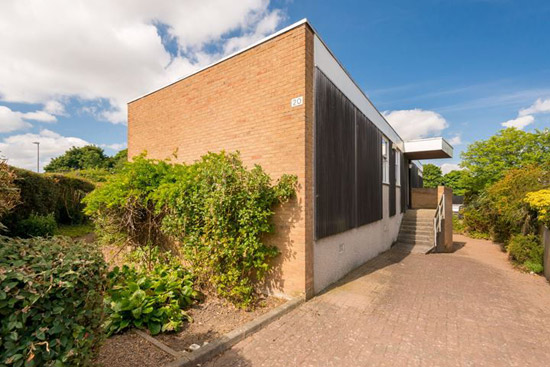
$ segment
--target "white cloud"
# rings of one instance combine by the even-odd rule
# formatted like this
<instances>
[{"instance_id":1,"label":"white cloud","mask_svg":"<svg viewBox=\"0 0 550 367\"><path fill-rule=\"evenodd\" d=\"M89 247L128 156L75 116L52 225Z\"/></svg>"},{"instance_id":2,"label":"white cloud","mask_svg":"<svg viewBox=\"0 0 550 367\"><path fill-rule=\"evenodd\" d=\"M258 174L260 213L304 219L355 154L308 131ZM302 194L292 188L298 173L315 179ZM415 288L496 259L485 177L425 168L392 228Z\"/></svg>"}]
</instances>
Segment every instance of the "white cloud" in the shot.
<instances>
[{"instance_id":1,"label":"white cloud","mask_svg":"<svg viewBox=\"0 0 550 367\"><path fill-rule=\"evenodd\" d=\"M107 101L109 106L98 110L96 116L115 123L126 123L126 102L176 80L230 52L275 30L283 18L281 11L269 9L269 0L241 0L237 1L215 0L190 1L170 0L152 1L148 0L2 0L0 4L0 34L9 36L0 37L0 101L45 104L44 112L54 115L64 114L63 106L57 101L75 97L83 101ZM156 25L162 25L177 48L177 55L169 53L164 46ZM226 38L234 34L241 36Z\"/></svg>"},{"instance_id":2,"label":"white cloud","mask_svg":"<svg viewBox=\"0 0 550 367\"><path fill-rule=\"evenodd\" d=\"M534 117L530 115L524 115L526 116L521 116L515 119L509 120L500 124L503 126L506 127L513 127L521 130L530 124L534 122Z\"/></svg>"},{"instance_id":3,"label":"white cloud","mask_svg":"<svg viewBox=\"0 0 550 367\"><path fill-rule=\"evenodd\" d=\"M7 158L10 165L32 170L36 169L37 147L33 142L40 142L40 170L53 158L62 154L73 146L78 147L89 145L89 143L82 139L74 137L64 137L59 134L49 130L43 130L38 134L34 134L30 133L10 136L0 141L0 151L3 156Z\"/></svg>"},{"instance_id":4,"label":"white cloud","mask_svg":"<svg viewBox=\"0 0 550 367\"><path fill-rule=\"evenodd\" d=\"M440 167L442 171L443 176L444 175L452 171L458 170L462 170L464 168L461 168L458 164L452 163L442 163Z\"/></svg>"},{"instance_id":5,"label":"white cloud","mask_svg":"<svg viewBox=\"0 0 550 367\"><path fill-rule=\"evenodd\" d=\"M124 149L127 147L127 143L125 142L123 143L104 144L99 145L101 146L99 147L111 149L117 151Z\"/></svg>"},{"instance_id":6,"label":"white cloud","mask_svg":"<svg viewBox=\"0 0 550 367\"><path fill-rule=\"evenodd\" d=\"M30 128L31 124L23 120L23 114L19 112L13 111L9 108L5 106L0 106L0 133L4 133Z\"/></svg>"},{"instance_id":7,"label":"white cloud","mask_svg":"<svg viewBox=\"0 0 550 367\"><path fill-rule=\"evenodd\" d=\"M448 125L447 121L439 114L433 111L418 109L414 109L412 110L407 110L385 111L383 114L388 121L396 130L401 137L405 140L409 140L423 138L430 136L439 135Z\"/></svg>"},{"instance_id":8,"label":"white cloud","mask_svg":"<svg viewBox=\"0 0 550 367\"><path fill-rule=\"evenodd\" d=\"M31 120L43 122L53 122L57 121L57 118L53 115L44 111L37 111L33 112L24 113L22 117L28 120Z\"/></svg>"},{"instance_id":9,"label":"white cloud","mask_svg":"<svg viewBox=\"0 0 550 367\"><path fill-rule=\"evenodd\" d=\"M518 114L519 117L524 116L541 113L550 113L550 99L542 100L544 99L538 98L530 107L523 109L521 109Z\"/></svg>"},{"instance_id":10,"label":"white cloud","mask_svg":"<svg viewBox=\"0 0 550 367\"><path fill-rule=\"evenodd\" d=\"M451 144L453 146L461 145L462 143L461 136L462 135L458 134L448 139L449 144Z\"/></svg>"},{"instance_id":11,"label":"white cloud","mask_svg":"<svg viewBox=\"0 0 550 367\"><path fill-rule=\"evenodd\" d=\"M65 108L63 104L58 101L52 100L45 102L43 111L49 114L56 115L62 115L60 116L66 115Z\"/></svg>"}]
</instances>

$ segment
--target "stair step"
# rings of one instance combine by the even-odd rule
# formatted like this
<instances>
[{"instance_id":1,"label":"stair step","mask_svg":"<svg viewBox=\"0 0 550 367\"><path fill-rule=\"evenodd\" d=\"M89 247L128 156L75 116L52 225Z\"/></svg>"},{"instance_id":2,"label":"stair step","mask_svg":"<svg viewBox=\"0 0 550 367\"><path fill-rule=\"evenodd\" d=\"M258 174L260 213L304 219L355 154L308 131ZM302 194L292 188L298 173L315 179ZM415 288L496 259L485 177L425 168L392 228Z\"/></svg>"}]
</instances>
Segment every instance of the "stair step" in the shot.
<instances>
[{"instance_id":1,"label":"stair step","mask_svg":"<svg viewBox=\"0 0 550 367\"><path fill-rule=\"evenodd\" d=\"M432 250L432 246L428 245L414 244L410 244L398 242L394 245L398 250L405 252L426 254Z\"/></svg>"},{"instance_id":2,"label":"stair step","mask_svg":"<svg viewBox=\"0 0 550 367\"><path fill-rule=\"evenodd\" d=\"M409 223L402 223L400 228L407 229L417 229L422 230L433 231L433 224L430 223L429 225L425 224L426 225L417 225Z\"/></svg>"},{"instance_id":3,"label":"stair step","mask_svg":"<svg viewBox=\"0 0 550 367\"><path fill-rule=\"evenodd\" d=\"M434 240L429 238L423 238L407 237L399 236L397 240L400 242L412 244L413 243L430 245L434 243Z\"/></svg>"},{"instance_id":4,"label":"stair step","mask_svg":"<svg viewBox=\"0 0 550 367\"><path fill-rule=\"evenodd\" d=\"M431 245L435 242L433 238L420 238L414 237L398 236L397 242L398 241L399 242L412 244L413 243L424 244Z\"/></svg>"}]
</instances>

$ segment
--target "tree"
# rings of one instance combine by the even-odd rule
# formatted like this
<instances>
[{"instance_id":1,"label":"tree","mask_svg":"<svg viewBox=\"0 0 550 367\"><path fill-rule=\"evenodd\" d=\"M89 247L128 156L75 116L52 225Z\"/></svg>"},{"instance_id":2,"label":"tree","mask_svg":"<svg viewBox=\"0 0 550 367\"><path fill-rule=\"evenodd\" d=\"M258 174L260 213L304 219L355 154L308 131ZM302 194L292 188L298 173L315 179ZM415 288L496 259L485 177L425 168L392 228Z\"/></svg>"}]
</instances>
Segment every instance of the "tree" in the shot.
<instances>
[{"instance_id":1,"label":"tree","mask_svg":"<svg viewBox=\"0 0 550 367\"><path fill-rule=\"evenodd\" d=\"M426 188L435 188L443 183L443 178L441 168L433 164L424 164L423 167L423 186Z\"/></svg>"},{"instance_id":2,"label":"tree","mask_svg":"<svg viewBox=\"0 0 550 367\"><path fill-rule=\"evenodd\" d=\"M533 165L541 165L550 162L550 130L546 129L533 132L526 132L513 128L504 129L487 140L481 140L469 145L466 151L462 153L462 166L471 172L467 182L468 189L474 194L480 192L503 177L506 171L513 168L519 168Z\"/></svg>"},{"instance_id":3,"label":"tree","mask_svg":"<svg viewBox=\"0 0 550 367\"><path fill-rule=\"evenodd\" d=\"M127 149L122 150L112 157L107 156L102 148L92 145L81 147L74 147L68 150L62 155L53 159L44 169L47 172L65 172L81 170L99 169L104 170L118 170L122 167L123 163L127 161Z\"/></svg>"},{"instance_id":4,"label":"tree","mask_svg":"<svg viewBox=\"0 0 550 367\"><path fill-rule=\"evenodd\" d=\"M465 170L453 170L443 176L443 185L449 187L453 189L453 195L463 196L466 194L468 186L467 181L469 177L469 172Z\"/></svg>"},{"instance_id":5,"label":"tree","mask_svg":"<svg viewBox=\"0 0 550 367\"><path fill-rule=\"evenodd\" d=\"M113 169L117 171L121 169L124 163L128 161L128 149L124 149L120 151L116 153L116 155L111 158L111 165Z\"/></svg>"},{"instance_id":6,"label":"tree","mask_svg":"<svg viewBox=\"0 0 550 367\"><path fill-rule=\"evenodd\" d=\"M49 164L44 167L45 172L59 172L97 168L109 168L111 164L109 157L105 155L104 150L99 147L91 145L81 147L73 147L65 152L64 154L51 160Z\"/></svg>"}]
</instances>

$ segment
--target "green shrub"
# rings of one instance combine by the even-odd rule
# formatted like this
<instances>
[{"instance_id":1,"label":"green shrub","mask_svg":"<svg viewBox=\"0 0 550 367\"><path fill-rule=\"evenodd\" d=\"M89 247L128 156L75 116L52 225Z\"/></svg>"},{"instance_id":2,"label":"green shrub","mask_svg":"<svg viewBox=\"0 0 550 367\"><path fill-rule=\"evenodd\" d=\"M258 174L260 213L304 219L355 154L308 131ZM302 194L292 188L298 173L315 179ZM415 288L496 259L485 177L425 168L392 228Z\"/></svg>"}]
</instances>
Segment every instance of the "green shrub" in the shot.
<instances>
[{"instance_id":1,"label":"green shrub","mask_svg":"<svg viewBox=\"0 0 550 367\"><path fill-rule=\"evenodd\" d=\"M541 189L550 185L550 171L543 166L529 166L507 171L502 178L487 188L476 197L470 198L464 212L464 222L468 231L488 233L498 242L507 243L513 235L521 233L526 234L536 232L535 218L531 213L525 199L527 193Z\"/></svg>"},{"instance_id":2,"label":"green shrub","mask_svg":"<svg viewBox=\"0 0 550 367\"><path fill-rule=\"evenodd\" d=\"M164 161L150 160L142 155L134 158L133 162L123 166L120 172L109 178L107 182L89 194L83 201L86 205L84 212L92 218L94 222L99 241L107 244L130 245L136 247L150 245L163 245L166 240L161 230L162 219L165 213L157 210L156 203L153 197L154 193L165 180L169 180L176 168Z\"/></svg>"},{"instance_id":3,"label":"green shrub","mask_svg":"<svg viewBox=\"0 0 550 367\"><path fill-rule=\"evenodd\" d=\"M180 265L172 264L167 265L156 263L150 271L145 268L130 267L125 264L121 269L116 267L109 275L111 285L107 292L105 300L108 316L106 327L108 334L118 333L130 327L147 328L153 336L161 332L179 330L184 321L190 318L183 309L190 307L197 294L193 288L193 279L190 273Z\"/></svg>"},{"instance_id":4,"label":"green shrub","mask_svg":"<svg viewBox=\"0 0 550 367\"><path fill-rule=\"evenodd\" d=\"M72 178L57 174L39 174L26 170L14 168L14 171L17 176L15 183L20 192L20 202L5 218L4 224L10 229L10 235L12 235L11 230L16 227L17 223L30 217L32 213L42 216L53 214L57 223L62 224L76 224L84 222L86 218L83 213L83 205L80 201L86 194L94 189L94 185L91 183L82 179Z\"/></svg>"},{"instance_id":5,"label":"green shrub","mask_svg":"<svg viewBox=\"0 0 550 367\"><path fill-rule=\"evenodd\" d=\"M83 224L69 225L64 225L58 226L57 231L56 229L55 235L61 236L65 236L73 238L83 237L84 236L94 232L94 227L92 223L88 222Z\"/></svg>"},{"instance_id":6,"label":"green shrub","mask_svg":"<svg viewBox=\"0 0 550 367\"><path fill-rule=\"evenodd\" d=\"M465 229L464 227L463 220L459 218L460 217L456 214L453 214L452 220L453 224L453 232L460 234L463 234Z\"/></svg>"},{"instance_id":7,"label":"green shrub","mask_svg":"<svg viewBox=\"0 0 550 367\"><path fill-rule=\"evenodd\" d=\"M13 209L19 202L20 198L20 194L19 190L15 184L16 175L14 171L6 163L5 159L0 158L0 220ZM8 228L0 221L0 231L4 231Z\"/></svg>"},{"instance_id":8,"label":"green shrub","mask_svg":"<svg viewBox=\"0 0 550 367\"><path fill-rule=\"evenodd\" d=\"M14 229L11 231L14 235L25 238L32 237L49 237L54 235L57 229L57 224L54 217L53 213L48 215L38 215L33 213L29 218L22 220L16 224Z\"/></svg>"},{"instance_id":9,"label":"green shrub","mask_svg":"<svg viewBox=\"0 0 550 367\"><path fill-rule=\"evenodd\" d=\"M544 248L536 235L514 235L507 247L510 256L512 260L531 271L538 273L542 272L543 268L543 260Z\"/></svg>"},{"instance_id":10,"label":"green shrub","mask_svg":"<svg viewBox=\"0 0 550 367\"><path fill-rule=\"evenodd\" d=\"M95 246L70 240L63 237L23 239L0 237L0 365L21 366L84 366L89 365L103 337L103 313L102 296L106 280L105 274L106 266L101 254Z\"/></svg>"},{"instance_id":11,"label":"green shrub","mask_svg":"<svg viewBox=\"0 0 550 367\"><path fill-rule=\"evenodd\" d=\"M149 245L164 246L169 238L181 246L183 256L190 265L200 287L206 290L212 290L234 302L246 306L254 299L254 283L264 279L272 258L278 254L278 249L262 242L262 236L274 230L271 220L275 206L288 200L294 195L297 182L296 176L283 175L276 184L272 185L270 177L258 165L248 171L237 153L229 154L223 152L218 154L210 153L194 164L186 165L147 159L143 156L136 157L132 163L125 164L120 172L85 198L86 207L85 212L93 218L99 237L103 242L129 244L139 248Z\"/></svg>"},{"instance_id":12,"label":"green shrub","mask_svg":"<svg viewBox=\"0 0 550 367\"><path fill-rule=\"evenodd\" d=\"M283 175L276 184L272 185L270 177L257 165L250 170L246 169L237 153L229 155L223 152L219 154L210 153L194 164L187 167L184 173L176 176L174 182L162 185L156 193L160 207L167 213L163 221L163 230L181 244L184 257L190 264L202 288L213 290L223 297L242 306L248 306L254 299L255 282L263 280L270 267L270 260L278 254L278 248L263 243L262 235L273 232L274 228L271 222L275 206L288 200L294 195L297 180L295 176Z\"/></svg>"}]
</instances>

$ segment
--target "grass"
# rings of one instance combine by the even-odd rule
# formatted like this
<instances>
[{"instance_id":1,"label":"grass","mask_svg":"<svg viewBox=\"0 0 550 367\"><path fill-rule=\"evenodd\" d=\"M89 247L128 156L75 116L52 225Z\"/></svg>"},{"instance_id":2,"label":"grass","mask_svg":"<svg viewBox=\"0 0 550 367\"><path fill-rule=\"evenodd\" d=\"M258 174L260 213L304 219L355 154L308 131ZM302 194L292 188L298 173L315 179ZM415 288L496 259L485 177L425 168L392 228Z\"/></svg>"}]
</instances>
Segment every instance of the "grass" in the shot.
<instances>
[{"instance_id":1,"label":"grass","mask_svg":"<svg viewBox=\"0 0 550 367\"><path fill-rule=\"evenodd\" d=\"M60 225L54 234L62 236L67 236L73 238L84 236L94 231L94 227L92 223L83 223L85 224L71 225Z\"/></svg>"}]
</instances>

